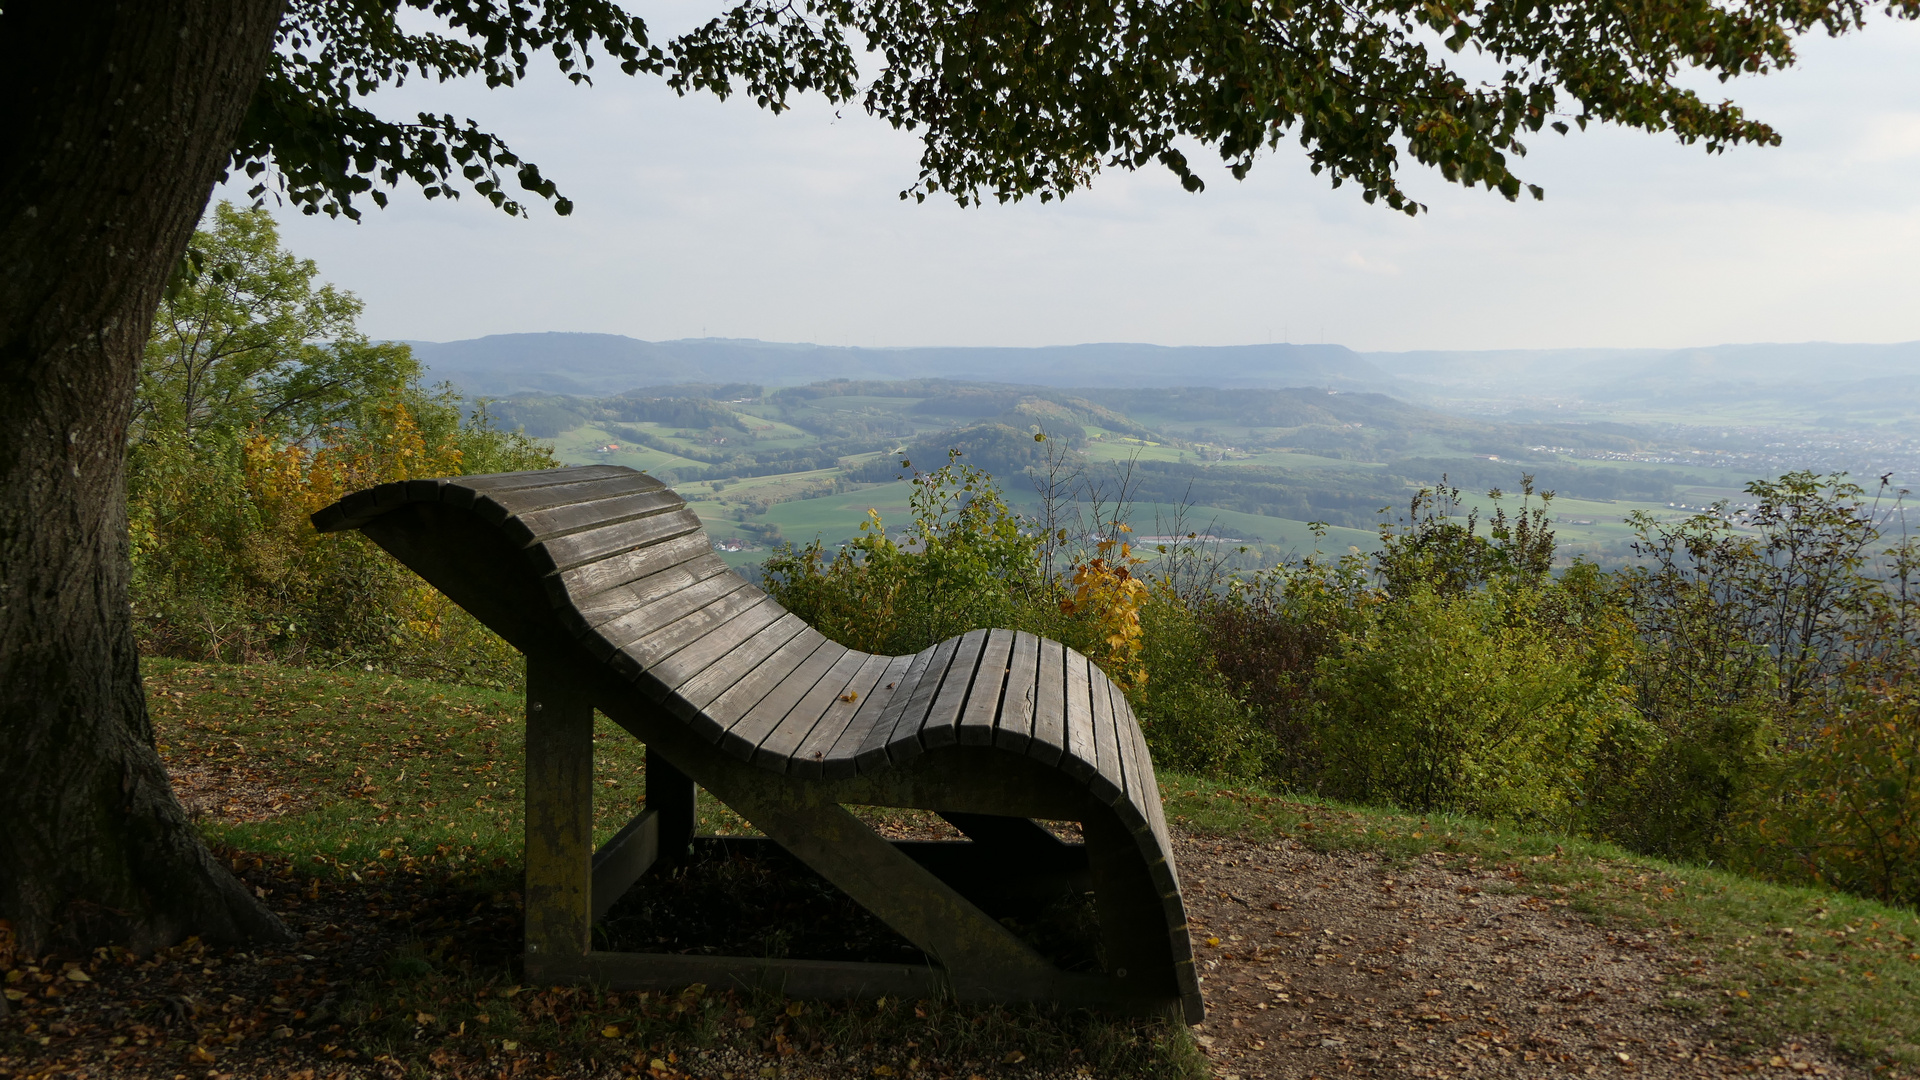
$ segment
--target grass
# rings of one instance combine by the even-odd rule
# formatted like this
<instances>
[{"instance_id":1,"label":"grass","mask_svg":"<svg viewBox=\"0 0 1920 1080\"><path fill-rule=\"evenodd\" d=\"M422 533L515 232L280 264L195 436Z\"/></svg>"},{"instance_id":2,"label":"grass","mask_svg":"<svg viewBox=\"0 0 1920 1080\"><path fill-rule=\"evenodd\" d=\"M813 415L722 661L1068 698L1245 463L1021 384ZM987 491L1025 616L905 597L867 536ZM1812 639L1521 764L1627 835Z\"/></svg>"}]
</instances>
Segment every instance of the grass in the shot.
<instances>
[{"instance_id":1,"label":"grass","mask_svg":"<svg viewBox=\"0 0 1920 1080\"><path fill-rule=\"evenodd\" d=\"M1254 838L1291 838L1323 851L1370 851L1401 860L1438 852L1503 870L1511 888L1609 925L1667 929L1672 944L1702 961L1691 995L1670 998L1673 1009L1704 1008L1703 1000L1717 1001L1732 1029L1756 1045L1776 1045L1788 1036L1823 1035L1848 1054L1907 1075L1920 1070L1920 917L1913 912L1830 891L1768 883L1713 868L1673 863L1628 852L1615 846L1448 815L1419 815L1353 806L1180 776L1161 778L1168 820L1191 831Z\"/></svg>"},{"instance_id":2,"label":"grass","mask_svg":"<svg viewBox=\"0 0 1920 1080\"><path fill-rule=\"evenodd\" d=\"M1724 871L1636 856L1617 847L1464 818L1361 808L1166 773L1161 780L1170 822L1195 833L1295 839L1322 850L1366 850L1405 860L1436 852L1504 870L1510 888L1603 923L1666 928L1672 945L1702 960L1690 994L1672 999L1677 1010L1715 1001L1735 1030L1758 1045L1789 1036L1825 1036L1846 1052L1903 1073L1920 1070L1920 920L1913 913L1826 891L1763 883ZM516 889L520 840L520 700L514 695L366 673L148 660L145 672L155 720L169 763L192 770L238 770L292 801L293 811L268 820L203 826L216 844L287 860L292 873L327 876L389 874L431 868L468 893L495 896ZM636 1013L633 995L597 1004L562 994L547 1005L573 1019L531 1027L525 1037L571 1046L602 1026L635 1025L690 1053L748 1014L804 1045L856 1045L888 1039L938 1045L954 1060L994 1060L1018 1053L1038 1062L1098 1062L1102 1068L1160 1076L1198 1075L1203 1066L1180 1031L1013 1010L978 1010L927 1003L835 1005L788 1017L782 1001L648 999ZM417 997L449 1027L483 1013L511 977L502 969L461 969L423 940L392 961L413 975L368 985L367 1009L384 1016ZM638 808L644 777L641 747L602 719L596 735L596 835L609 836ZM751 827L702 794L701 831L746 834ZM360 1034L379 1052L400 1053L413 1044L375 1023Z\"/></svg>"}]
</instances>

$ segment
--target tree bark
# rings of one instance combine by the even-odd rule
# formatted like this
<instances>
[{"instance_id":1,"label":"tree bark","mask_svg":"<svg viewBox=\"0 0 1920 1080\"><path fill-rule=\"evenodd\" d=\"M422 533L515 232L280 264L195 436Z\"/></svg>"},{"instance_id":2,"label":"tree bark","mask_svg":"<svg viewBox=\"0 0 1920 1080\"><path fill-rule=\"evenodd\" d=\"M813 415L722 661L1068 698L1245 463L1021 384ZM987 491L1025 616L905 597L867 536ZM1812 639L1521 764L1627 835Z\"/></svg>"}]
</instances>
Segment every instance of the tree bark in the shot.
<instances>
[{"instance_id":1,"label":"tree bark","mask_svg":"<svg viewBox=\"0 0 1920 1080\"><path fill-rule=\"evenodd\" d=\"M177 803L154 745L132 634L125 496L125 445L142 350L161 292L218 180L247 103L271 53L281 0L5 0L0 13L0 310L0 910L27 956L54 946L117 942L145 951L196 933L211 942L286 938L286 929L204 846Z\"/></svg>"}]
</instances>

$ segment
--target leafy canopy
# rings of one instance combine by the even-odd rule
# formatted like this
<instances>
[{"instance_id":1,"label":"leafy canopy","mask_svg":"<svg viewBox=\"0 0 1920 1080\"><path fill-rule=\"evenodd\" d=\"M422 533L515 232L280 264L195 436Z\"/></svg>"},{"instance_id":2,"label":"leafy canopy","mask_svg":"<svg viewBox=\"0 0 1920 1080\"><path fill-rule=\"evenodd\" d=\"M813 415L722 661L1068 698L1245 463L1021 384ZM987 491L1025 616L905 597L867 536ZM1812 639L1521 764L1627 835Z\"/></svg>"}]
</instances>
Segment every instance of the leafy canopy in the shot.
<instances>
[{"instance_id":1,"label":"leafy canopy","mask_svg":"<svg viewBox=\"0 0 1920 1080\"><path fill-rule=\"evenodd\" d=\"M1105 168L1137 169L1158 161L1192 191L1204 187L1182 148L1207 147L1240 179L1261 152L1297 139L1315 171L1411 215L1424 208L1400 187L1402 156L1438 169L1446 180L1518 197L1524 182L1511 169L1532 133L1600 121L1671 134L1714 151L1742 142L1776 145L1780 136L1729 101L1711 102L1683 84L1688 75L1763 74L1792 64L1794 37L1818 29L1836 35L1861 26L1877 4L1865 0L1179 0L745 0L686 35L655 44L640 18L605 0L291 0L272 63L252 102L230 165L259 181L252 194L263 196L275 170L286 198L306 211L359 217L358 198L385 205L387 188L410 181L431 198L469 190L509 213L525 213L520 191L572 209L550 179L471 119L422 112L406 120L379 116L366 101L376 90L412 79L482 78L490 88L516 84L540 53L577 84L606 61L627 75L659 75L677 92L747 93L763 108L782 111L796 92L816 91L922 135L921 173L902 198L944 191L961 202L1064 197ZM1888 14L1920 18L1920 0L1885 0ZM875 65L863 73L856 44Z\"/></svg>"}]
</instances>

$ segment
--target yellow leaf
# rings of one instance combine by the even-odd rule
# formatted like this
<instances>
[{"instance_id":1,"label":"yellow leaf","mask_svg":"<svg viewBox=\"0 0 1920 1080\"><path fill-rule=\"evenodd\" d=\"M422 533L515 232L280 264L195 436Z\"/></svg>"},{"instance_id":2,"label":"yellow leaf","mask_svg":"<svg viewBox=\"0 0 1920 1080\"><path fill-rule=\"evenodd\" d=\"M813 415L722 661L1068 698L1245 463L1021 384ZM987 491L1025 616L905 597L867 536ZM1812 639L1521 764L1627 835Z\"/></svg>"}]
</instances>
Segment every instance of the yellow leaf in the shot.
<instances>
[{"instance_id":1,"label":"yellow leaf","mask_svg":"<svg viewBox=\"0 0 1920 1080\"><path fill-rule=\"evenodd\" d=\"M65 977L70 981L78 983L84 983L92 981L86 972L76 968L66 972Z\"/></svg>"},{"instance_id":2,"label":"yellow leaf","mask_svg":"<svg viewBox=\"0 0 1920 1080\"><path fill-rule=\"evenodd\" d=\"M608 1025L601 1030L601 1036L608 1038L618 1038L622 1033L620 1028L616 1025Z\"/></svg>"}]
</instances>

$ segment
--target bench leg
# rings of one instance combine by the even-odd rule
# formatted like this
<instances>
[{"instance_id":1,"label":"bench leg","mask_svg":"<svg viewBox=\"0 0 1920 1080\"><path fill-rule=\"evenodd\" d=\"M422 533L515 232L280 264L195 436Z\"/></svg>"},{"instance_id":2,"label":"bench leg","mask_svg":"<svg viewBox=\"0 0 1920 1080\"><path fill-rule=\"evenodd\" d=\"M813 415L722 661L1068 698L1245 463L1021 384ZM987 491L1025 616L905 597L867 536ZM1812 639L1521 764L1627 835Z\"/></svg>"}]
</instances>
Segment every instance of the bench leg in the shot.
<instances>
[{"instance_id":1,"label":"bench leg","mask_svg":"<svg viewBox=\"0 0 1920 1080\"><path fill-rule=\"evenodd\" d=\"M593 707L561 665L529 657L527 663L525 859L525 977L537 981L546 968L585 956L589 947L592 893L592 749Z\"/></svg>"},{"instance_id":2,"label":"bench leg","mask_svg":"<svg viewBox=\"0 0 1920 1080\"><path fill-rule=\"evenodd\" d=\"M649 746L645 758L646 791L645 796L645 809L658 815L658 849L661 862L667 866L684 861L695 834L695 788L693 780Z\"/></svg>"},{"instance_id":3,"label":"bench leg","mask_svg":"<svg viewBox=\"0 0 1920 1080\"><path fill-rule=\"evenodd\" d=\"M1176 999L1178 990L1167 980L1172 968L1171 944L1165 915L1136 840L1113 815L1097 813L1082 822L1107 973L1131 995Z\"/></svg>"}]
</instances>

